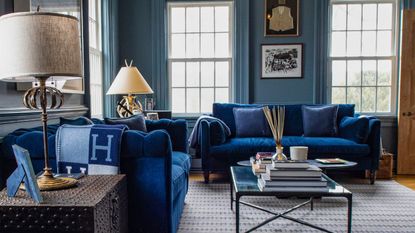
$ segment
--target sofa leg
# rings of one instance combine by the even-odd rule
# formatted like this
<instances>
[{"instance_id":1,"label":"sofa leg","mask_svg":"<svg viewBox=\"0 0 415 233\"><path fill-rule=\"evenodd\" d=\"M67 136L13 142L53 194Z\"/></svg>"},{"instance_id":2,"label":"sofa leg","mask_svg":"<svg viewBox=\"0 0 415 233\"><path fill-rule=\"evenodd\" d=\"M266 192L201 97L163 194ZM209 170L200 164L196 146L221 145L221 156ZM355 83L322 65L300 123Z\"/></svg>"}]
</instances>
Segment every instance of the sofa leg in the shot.
<instances>
[{"instance_id":1,"label":"sofa leg","mask_svg":"<svg viewBox=\"0 0 415 233\"><path fill-rule=\"evenodd\" d=\"M376 178L376 170L370 170L369 179L370 179L370 183L372 186L375 182Z\"/></svg>"},{"instance_id":2,"label":"sofa leg","mask_svg":"<svg viewBox=\"0 0 415 233\"><path fill-rule=\"evenodd\" d=\"M204 181L207 185L209 182L209 175L210 175L209 171L204 171L203 173L204 179Z\"/></svg>"}]
</instances>

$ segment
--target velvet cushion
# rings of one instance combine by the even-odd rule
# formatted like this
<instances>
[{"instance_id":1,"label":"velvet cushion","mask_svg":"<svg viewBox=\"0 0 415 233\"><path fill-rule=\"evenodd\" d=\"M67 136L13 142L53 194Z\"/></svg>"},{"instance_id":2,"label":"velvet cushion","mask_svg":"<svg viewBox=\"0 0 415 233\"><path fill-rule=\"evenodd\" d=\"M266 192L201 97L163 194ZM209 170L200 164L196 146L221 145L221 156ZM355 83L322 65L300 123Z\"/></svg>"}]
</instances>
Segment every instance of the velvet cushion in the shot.
<instances>
[{"instance_id":1,"label":"velvet cushion","mask_svg":"<svg viewBox=\"0 0 415 233\"><path fill-rule=\"evenodd\" d=\"M85 117L81 116L82 117L75 118L71 118L71 119L60 117L60 125L66 124L73 125L88 125L95 124L91 120Z\"/></svg>"},{"instance_id":2,"label":"velvet cushion","mask_svg":"<svg viewBox=\"0 0 415 233\"><path fill-rule=\"evenodd\" d=\"M191 165L191 160L189 155L185 153L177 151L173 151L172 154L172 162L173 164L181 167L184 171L188 173L190 171Z\"/></svg>"},{"instance_id":3,"label":"velvet cushion","mask_svg":"<svg viewBox=\"0 0 415 233\"><path fill-rule=\"evenodd\" d=\"M140 114L141 115L135 115L128 118L105 118L105 123L110 125L123 124L127 126L131 130L136 130L140 131L147 132L147 130L144 115Z\"/></svg>"},{"instance_id":4,"label":"velvet cushion","mask_svg":"<svg viewBox=\"0 0 415 233\"><path fill-rule=\"evenodd\" d=\"M341 121L340 125L339 126L339 136L343 138L351 140L357 143L365 143L367 139L369 130L369 119L365 117L344 117Z\"/></svg>"},{"instance_id":5,"label":"velvet cushion","mask_svg":"<svg viewBox=\"0 0 415 233\"><path fill-rule=\"evenodd\" d=\"M262 108L234 108L233 111L235 120L236 132L236 137L265 137L272 136L270 129L265 116Z\"/></svg>"},{"instance_id":6,"label":"velvet cushion","mask_svg":"<svg viewBox=\"0 0 415 233\"><path fill-rule=\"evenodd\" d=\"M338 130L337 125L337 121L338 105L327 105L325 106L303 106L302 109L304 136L309 137L332 137L337 135Z\"/></svg>"}]
</instances>

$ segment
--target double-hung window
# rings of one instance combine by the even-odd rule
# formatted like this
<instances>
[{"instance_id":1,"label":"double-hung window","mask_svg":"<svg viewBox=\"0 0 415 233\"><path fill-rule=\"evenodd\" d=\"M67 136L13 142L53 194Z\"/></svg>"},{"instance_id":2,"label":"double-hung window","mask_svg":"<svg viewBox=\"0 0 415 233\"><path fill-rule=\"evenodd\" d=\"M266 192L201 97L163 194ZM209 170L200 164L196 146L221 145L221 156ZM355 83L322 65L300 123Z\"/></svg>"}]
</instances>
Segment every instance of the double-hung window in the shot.
<instances>
[{"instance_id":1,"label":"double-hung window","mask_svg":"<svg viewBox=\"0 0 415 233\"><path fill-rule=\"evenodd\" d=\"M358 112L377 114L389 114L394 112L396 107L395 105L397 72L397 30L396 26L397 20L397 2L394 0L364 0L360 1L348 0L332 0L330 3L331 18L329 31L330 39L330 45L328 91L332 103L346 103L355 104L356 110Z\"/></svg>"},{"instance_id":2,"label":"double-hung window","mask_svg":"<svg viewBox=\"0 0 415 233\"><path fill-rule=\"evenodd\" d=\"M103 86L102 63L101 28L101 0L89 0L89 46L90 80L90 105L91 117L102 118L103 112Z\"/></svg>"},{"instance_id":3,"label":"double-hung window","mask_svg":"<svg viewBox=\"0 0 415 233\"><path fill-rule=\"evenodd\" d=\"M215 2L192 2L168 3L168 22L169 28L168 33L168 44L169 50L168 67L170 86L170 96L172 111L175 114L185 114L189 115L193 114L208 113L212 111L212 104L215 102L228 102L230 98L230 91L232 72L232 2L213 1Z\"/></svg>"}]
</instances>

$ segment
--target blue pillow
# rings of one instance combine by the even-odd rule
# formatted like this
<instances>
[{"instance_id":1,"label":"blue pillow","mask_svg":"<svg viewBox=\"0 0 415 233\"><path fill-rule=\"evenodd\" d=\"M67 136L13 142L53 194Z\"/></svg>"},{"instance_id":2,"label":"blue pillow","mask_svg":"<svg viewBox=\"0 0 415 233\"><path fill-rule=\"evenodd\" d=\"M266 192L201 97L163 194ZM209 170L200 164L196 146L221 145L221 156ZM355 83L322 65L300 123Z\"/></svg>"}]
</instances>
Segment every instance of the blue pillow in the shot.
<instances>
[{"instance_id":1,"label":"blue pillow","mask_svg":"<svg viewBox=\"0 0 415 233\"><path fill-rule=\"evenodd\" d=\"M272 134L262 108L234 108L233 111L235 120L236 132L236 137L271 137Z\"/></svg>"},{"instance_id":2,"label":"blue pillow","mask_svg":"<svg viewBox=\"0 0 415 233\"><path fill-rule=\"evenodd\" d=\"M140 115L136 115L126 118L105 118L104 120L106 124L113 125L121 124L125 125L131 130L136 130L140 131L147 132L147 130L144 115L142 114L138 114Z\"/></svg>"},{"instance_id":3,"label":"blue pillow","mask_svg":"<svg viewBox=\"0 0 415 233\"><path fill-rule=\"evenodd\" d=\"M369 119L365 117L343 117L340 123L339 128L339 136L346 139L351 140L357 143L362 144L360 143L365 143L367 139L369 131Z\"/></svg>"},{"instance_id":4,"label":"blue pillow","mask_svg":"<svg viewBox=\"0 0 415 233\"><path fill-rule=\"evenodd\" d=\"M69 125L90 125L94 124L91 120L86 117L81 116L81 117L69 119L67 118L60 117L60 125L68 124Z\"/></svg>"},{"instance_id":5,"label":"blue pillow","mask_svg":"<svg viewBox=\"0 0 415 233\"><path fill-rule=\"evenodd\" d=\"M338 130L337 125L337 121L338 105L328 105L324 106L302 106L303 124L304 132L304 136L309 137L332 137L337 135Z\"/></svg>"}]
</instances>

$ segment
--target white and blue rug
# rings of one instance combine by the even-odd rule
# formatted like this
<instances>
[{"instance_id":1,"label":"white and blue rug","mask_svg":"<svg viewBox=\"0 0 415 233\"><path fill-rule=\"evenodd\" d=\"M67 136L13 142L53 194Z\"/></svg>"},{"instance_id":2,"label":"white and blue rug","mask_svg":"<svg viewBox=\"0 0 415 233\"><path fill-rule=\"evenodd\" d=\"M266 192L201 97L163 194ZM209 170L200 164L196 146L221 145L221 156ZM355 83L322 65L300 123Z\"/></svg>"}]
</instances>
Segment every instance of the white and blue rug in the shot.
<instances>
[{"instance_id":1,"label":"white and blue rug","mask_svg":"<svg viewBox=\"0 0 415 233\"><path fill-rule=\"evenodd\" d=\"M352 232L369 232L380 233L384 232L415 233L415 192L393 181L384 181L378 180L375 185L363 184L349 184L342 182L346 188L353 192L353 217ZM206 233L210 232L219 233L235 232L235 214L230 208L230 184L207 184L191 181L189 191L186 198L186 202L179 228L179 233ZM314 212L307 206L298 209L288 215L320 226L334 232L346 232L347 220L347 200L342 198L324 198L315 201ZM243 197L242 200L266 207L275 212L280 212L304 201L296 199L279 199L272 197ZM280 218L254 231L258 232L321 232L311 228ZM241 205L240 230L244 232L272 215Z\"/></svg>"}]
</instances>

